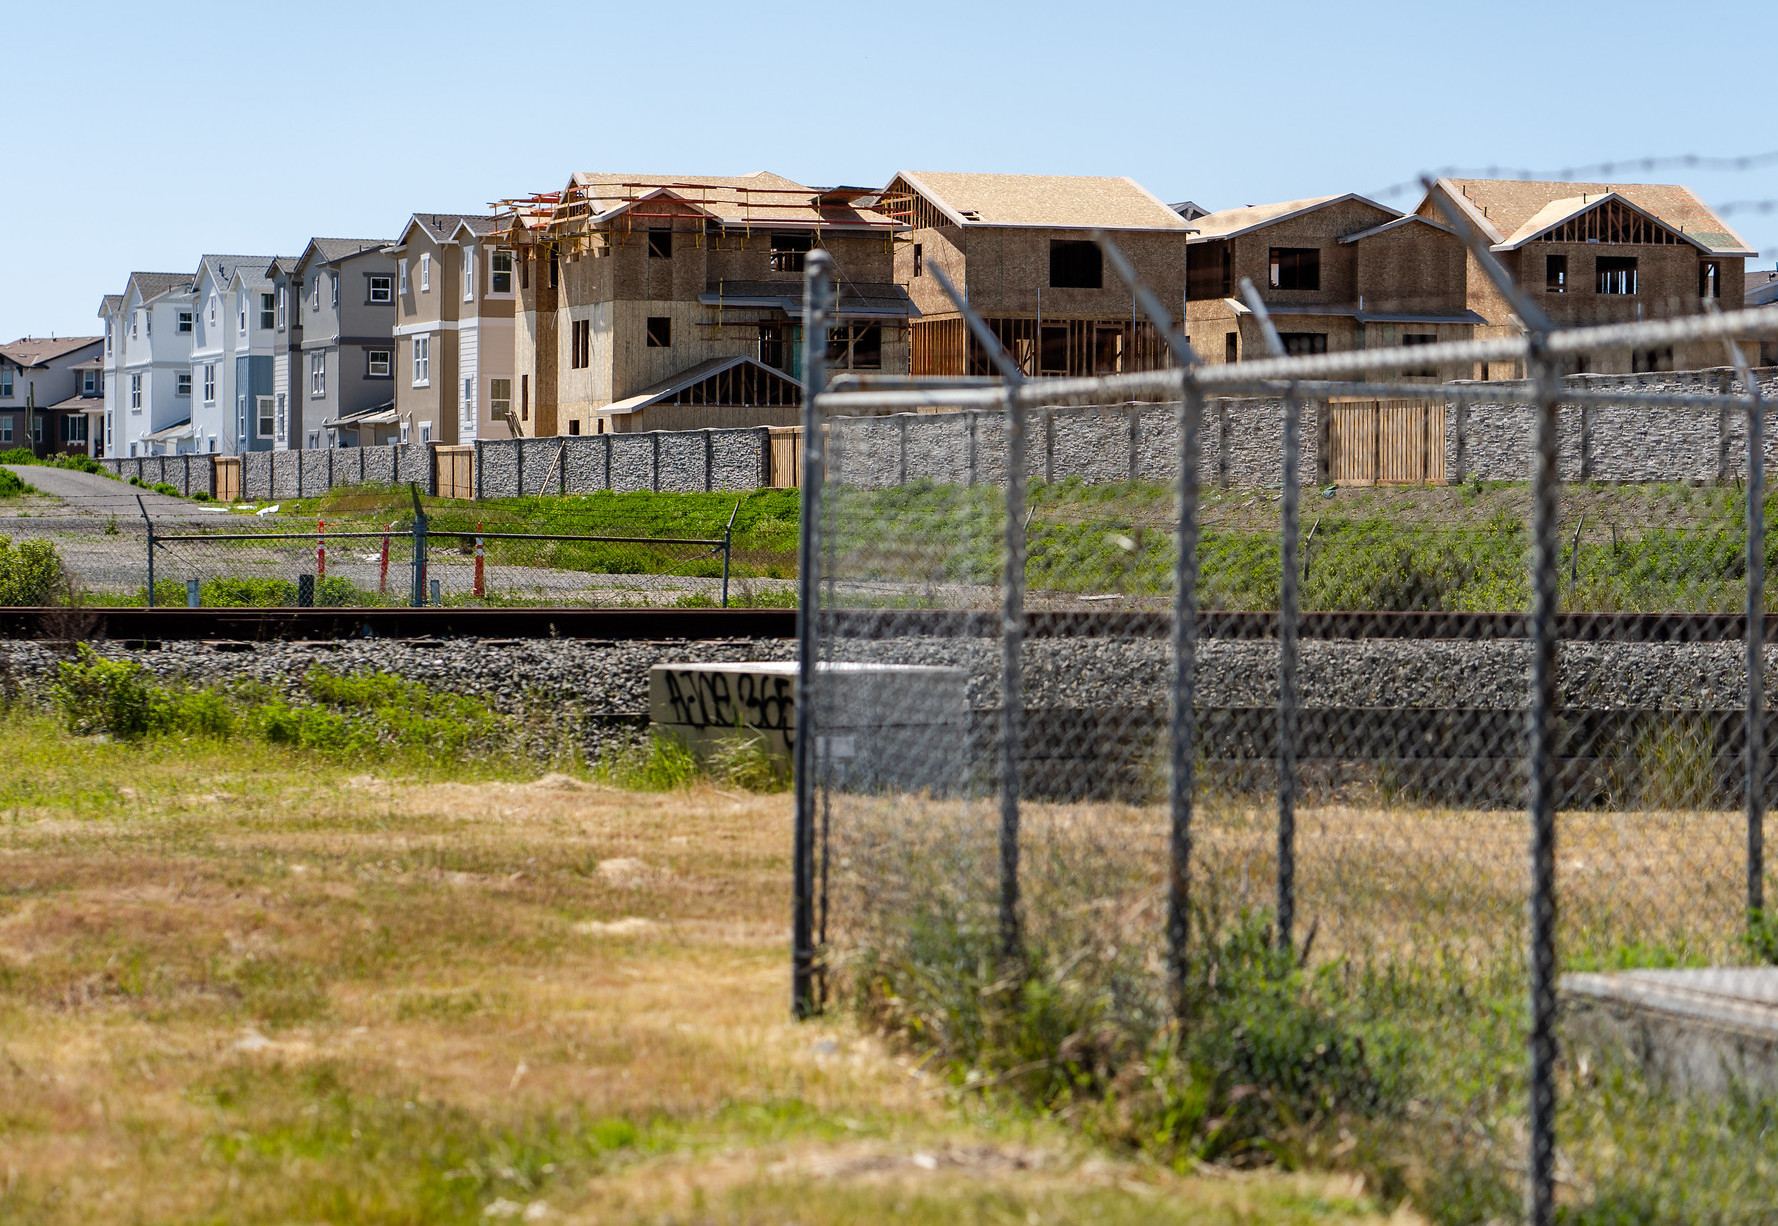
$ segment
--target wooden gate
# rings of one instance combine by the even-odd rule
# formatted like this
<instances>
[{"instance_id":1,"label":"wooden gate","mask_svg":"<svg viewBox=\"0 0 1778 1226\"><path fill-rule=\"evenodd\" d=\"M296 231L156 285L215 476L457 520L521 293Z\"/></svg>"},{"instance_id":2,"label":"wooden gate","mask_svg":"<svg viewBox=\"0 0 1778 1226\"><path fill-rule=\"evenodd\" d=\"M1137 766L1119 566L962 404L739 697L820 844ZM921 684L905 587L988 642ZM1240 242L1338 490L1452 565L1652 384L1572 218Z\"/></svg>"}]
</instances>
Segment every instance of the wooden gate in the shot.
<instances>
[{"instance_id":1,"label":"wooden gate","mask_svg":"<svg viewBox=\"0 0 1778 1226\"><path fill-rule=\"evenodd\" d=\"M475 499L474 474L475 449L473 445L442 445L433 448L437 497L470 500Z\"/></svg>"},{"instance_id":2,"label":"wooden gate","mask_svg":"<svg viewBox=\"0 0 1778 1226\"><path fill-rule=\"evenodd\" d=\"M214 470L214 497L221 502L237 502L242 496L242 485L241 481L242 463L240 457L217 457L213 460Z\"/></svg>"},{"instance_id":3,"label":"wooden gate","mask_svg":"<svg viewBox=\"0 0 1778 1226\"><path fill-rule=\"evenodd\" d=\"M1444 418L1446 406L1436 402L1401 400L1332 401L1328 404L1327 459L1327 480L1342 485L1415 484L1443 484L1446 479Z\"/></svg>"}]
</instances>

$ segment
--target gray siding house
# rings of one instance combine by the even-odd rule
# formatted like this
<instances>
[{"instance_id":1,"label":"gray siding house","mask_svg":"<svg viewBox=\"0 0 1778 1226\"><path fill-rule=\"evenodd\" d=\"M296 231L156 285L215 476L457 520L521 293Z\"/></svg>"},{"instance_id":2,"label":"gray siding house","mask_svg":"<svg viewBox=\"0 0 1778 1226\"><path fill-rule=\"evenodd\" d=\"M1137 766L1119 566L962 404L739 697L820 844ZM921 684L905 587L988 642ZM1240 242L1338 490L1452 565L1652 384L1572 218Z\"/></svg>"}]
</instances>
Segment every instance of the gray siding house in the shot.
<instances>
[{"instance_id":1,"label":"gray siding house","mask_svg":"<svg viewBox=\"0 0 1778 1226\"><path fill-rule=\"evenodd\" d=\"M394 339L397 270L395 260L384 252L390 240L315 238L283 274L281 260L271 263L275 304L282 283L284 308L280 316L274 307L275 347L288 360L283 376L288 386L284 435L286 448L370 445L387 440L397 430L394 403Z\"/></svg>"}]
</instances>

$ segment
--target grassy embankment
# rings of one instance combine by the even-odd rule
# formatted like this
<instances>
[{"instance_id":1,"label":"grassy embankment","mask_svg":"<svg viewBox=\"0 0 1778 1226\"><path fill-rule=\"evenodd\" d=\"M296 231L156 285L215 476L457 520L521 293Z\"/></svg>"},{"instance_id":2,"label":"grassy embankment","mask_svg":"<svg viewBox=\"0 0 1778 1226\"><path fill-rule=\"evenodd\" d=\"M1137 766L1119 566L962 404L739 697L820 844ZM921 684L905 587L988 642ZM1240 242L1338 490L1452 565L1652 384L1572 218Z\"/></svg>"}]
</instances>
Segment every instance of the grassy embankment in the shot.
<instances>
[{"instance_id":1,"label":"grassy embankment","mask_svg":"<svg viewBox=\"0 0 1778 1226\"><path fill-rule=\"evenodd\" d=\"M784 797L741 792L638 757L604 775L685 786L640 794L575 770L544 775L484 708L389 679L312 675L301 696L169 690L87 665L58 704L15 699L0 718L14 760L0 789L0 1219L12 1223L556 1222L765 1223L1289 1222L1382 1220L1349 1176L1183 1174L1082 1139L1012 1101L969 1094L840 1017L798 1026L787 1019L785 917L790 873Z\"/></svg>"}]
</instances>

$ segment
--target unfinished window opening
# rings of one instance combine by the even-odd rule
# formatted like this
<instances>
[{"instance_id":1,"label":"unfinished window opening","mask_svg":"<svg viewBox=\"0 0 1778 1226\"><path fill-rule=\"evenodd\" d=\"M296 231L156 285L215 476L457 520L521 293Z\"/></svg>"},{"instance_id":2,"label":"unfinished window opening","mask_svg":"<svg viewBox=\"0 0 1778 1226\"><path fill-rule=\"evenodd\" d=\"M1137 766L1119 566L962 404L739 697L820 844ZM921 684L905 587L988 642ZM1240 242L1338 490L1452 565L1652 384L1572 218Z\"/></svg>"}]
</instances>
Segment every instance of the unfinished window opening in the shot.
<instances>
[{"instance_id":1,"label":"unfinished window opening","mask_svg":"<svg viewBox=\"0 0 1778 1226\"><path fill-rule=\"evenodd\" d=\"M579 435L581 432L581 423L577 418L569 421L569 435Z\"/></svg>"},{"instance_id":2,"label":"unfinished window opening","mask_svg":"<svg viewBox=\"0 0 1778 1226\"><path fill-rule=\"evenodd\" d=\"M1271 248L1269 255L1269 284L1273 289L1308 291L1319 290L1319 248Z\"/></svg>"},{"instance_id":3,"label":"unfinished window opening","mask_svg":"<svg viewBox=\"0 0 1778 1226\"><path fill-rule=\"evenodd\" d=\"M1719 261L1701 261L1699 268L1698 294L1701 299L1716 299L1721 297L1721 269Z\"/></svg>"},{"instance_id":4,"label":"unfinished window opening","mask_svg":"<svg viewBox=\"0 0 1778 1226\"><path fill-rule=\"evenodd\" d=\"M1437 344L1438 338L1437 333L1403 333L1400 338L1400 342L1403 347L1416 347ZM1403 374L1409 377L1435 378L1439 374L1436 366L1429 365L1405 370Z\"/></svg>"},{"instance_id":5,"label":"unfinished window opening","mask_svg":"<svg viewBox=\"0 0 1778 1226\"><path fill-rule=\"evenodd\" d=\"M1102 253L1094 242L1083 240L1051 240L1049 262L1049 287L1057 288L1101 289L1103 284Z\"/></svg>"},{"instance_id":6,"label":"unfinished window opening","mask_svg":"<svg viewBox=\"0 0 1778 1226\"><path fill-rule=\"evenodd\" d=\"M807 253L814 248L812 236L805 234L783 234L773 233L770 238L771 248L770 266L772 272L800 272L804 269Z\"/></svg>"},{"instance_id":7,"label":"unfinished window opening","mask_svg":"<svg viewBox=\"0 0 1778 1226\"><path fill-rule=\"evenodd\" d=\"M1110 328L1100 327L1095 331L1092 374L1109 374L1120 373L1125 370L1126 338L1124 328Z\"/></svg>"},{"instance_id":8,"label":"unfinished window opening","mask_svg":"<svg viewBox=\"0 0 1778 1226\"><path fill-rule=\"evenodd\" d=\"M1633 350L1632 355L1632 373L1666 372L1674 370L1674 349L1670 346Z\"/></svg>"},{"instance_id":9,"label":"unfinished window opening","mask_svg":"<svg viewBox=\"0 0 1778 1226\"><path fill-rule=\"evenodd\" d=\"M1596 259L1596 293L1603 295L1638 295L1638 257L1601 256Z\"/></svg>"},{"instance_id":10,"label":"unfinished window opening","mask_svg":"<svg viewBox=\"0 0 1778 1226\"><path fill-rule=\"evenodd\" d=\"M758 341L757 358L763 364L781 370L788 370L785 364L786 354L786 345L784 327L776 324L760 324L758 328Z\"/></svg>"},{"instance_id":11,"label":"unfinished window opening","mask_svg":"<svg viewBox=\"0 0 1778 1226\"><path fill-rule=\"evenodd\" d=\"M1326 354L1327 350L1327 334L1323 332L1281 332L1280 339L1288 355L1296 356Z\"/></svg>"},{"instance_id":12,"label":"unfinished window opening","mask_svg":"<svg viewBox=\"0 0 1778 1226\"><path fill-rule=\"evenodd\" d=\"M923 275L923 245L916 242L913 246L913 276L918 277Z\"/></svg>"},{"instance_id":13,"label":"unfinished window opening","mask_svg":"<svg viewBox=\"0 0 1778 1226\"><path fill-rule=\"evenodd\" d=\"M671 346L671 317L646 317L646 346L651 348Z\"/></svg>"},{"instance_id":14,"label":"unfinished window opening","mask_svg":"<svg viewBox=\"0 0 1778 1226\"><path fill-rule=\"evenodd\" d=\"M520 378L520 421L528 420L529 413L528 374L522 374Z\"/></svg>"},{"instance_id":15,"label":"unfinished window opening","mask_svg":"<svg viewBox=\"0 0 1778 1226\"><path fill-rule=\"evenodd\" d=\"M557 254L553 252L549 256L548 275L548 288L554 289L558 287L559 281L559 260Z\"/></svg>"},{"instance_id":16,"label":"unfinished window opening","mask_svg":"<svg viewBox=\"0 0 1778 1226\"><path fill-rule=\"evenodd\" d=\"M527 256L520 261L519 270L521 288L530 289L530 277L531 257Z\"/></svg>"},{"instance_id":17,"label":"unfinished window opening","mask_svg":"<svg viewBox=\"0 0 1778 1226\"><path fill-rule=\"evenodd\" d=\"M1231 364L1238 362L1238 332L1225 332L1224 361Z\"/></svg>"},{"instance_id":18,"label":"unfinished window opening","mask_svg":"<svg viewBox=\"0 0 1778 1226\"><path fill-rule=\"evenodd\" d=\"M1039 338L1039 375L1066 375L1068 371L1068 329L1066 325L1045 326L1041 328Z\"/></svg>"},{"instance_id":19,"label":"unfinished window opening","mask_svg":"<svg viewBox=\"0 0 1778 1226\"><path fill-rule=\"evenodd\" d=\"M651 228L648 232L648 257L652 259L671 259L673 252L673 231L669 228Z\"/></svg>"},{"instance_id":20,"label":"unfinished window opening","mask_svg":"<svg viewBox=\"0 0 1778 1226\"><path fill-rule=\"evenodd\" d=\"M1551 254L1546 256L1546 292L1554 294L1567 293L1568 257L1564 254Z\"/></svg>"},{"instance_id":21,"label":"unfinished window opening","mask_svg":"<svg viewBox=\"0 0 1778 1226\"><path fill-rule=\"evenodd\" d=\"M587 368L590 364L590 320L576 320L571 322L571 343L572 347L571 366L576 369Z\"/></svg>"},{"instance_id":22,"label":"unfinished window opening","mask_svg":"<svg viewBox=\"0 0 1778 1226\"><path fill-rule=\"evenodd\" d=\"M828 361L833 368L852 370L881 370L882 364L881 325L854 323L840 325L829 330Z\"/></svg>"},{"instance_id":23,"label":"unfinished window opening","mask_svg":"<svg viewBox=\"0 0 1778 1226\"><path fill-rule=\"evenodd\" d=\"M1202 301L1228 297L1232 292L1232 251L1228 241L1213 241L1187 246L1187 300Z\"/></svg>"}]
</instances>

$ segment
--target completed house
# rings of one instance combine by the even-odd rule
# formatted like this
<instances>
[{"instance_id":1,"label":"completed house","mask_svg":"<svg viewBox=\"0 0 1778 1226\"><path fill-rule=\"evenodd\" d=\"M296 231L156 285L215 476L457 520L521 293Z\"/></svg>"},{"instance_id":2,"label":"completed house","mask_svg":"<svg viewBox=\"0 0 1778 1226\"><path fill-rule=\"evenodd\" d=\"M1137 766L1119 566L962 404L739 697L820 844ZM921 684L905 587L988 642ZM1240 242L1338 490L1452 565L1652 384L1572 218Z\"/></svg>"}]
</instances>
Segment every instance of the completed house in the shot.
<instances>
[{"instance_id":1,"label":"completed house","mask_svg":"<svg viewBox=\"0 0 1778 1226\"><path fill-rule=\"evenodd\" d=\"M498 220L493 216L421 213L412 215L389 253L397 262L395 408L401 440L468 443L481 438L511 438L518 432L510 422L513 380L513 325L516 283L512 252L492 242Z\"/></svg>"},{"instance_id":2,"label":"completed house","mask_svg":"<svg viewBox=\"0 0 1778 1226\"><path fill-rule=\"evenodd\" d=\"M274 446L279 430L277 395L284 394L282 432L285 448L368 445L393 441L397 432L394 399L394 325L397 289L395 261L386 252L388 239L314 238L295 261L271 261L267 269L273 296L273 346ZM280 365L286 390L278 393Z\"/></svg>"},{"instance_id":3,"label":"completed house","mask_svg":"<svg viewBox=\"0 0 1778 1226\"><path fill-rule=\"evenodd\" d=\"M102 355L103 337L25 338L0 346L0 451L28 446L38 456L57 453L93 454L93 416L102 416L103 376L98 360Z\"/></svg>"},{"instance_id":4,"label":"completed house","mask_svg":"<svg viewBox=\"0 0 1778 1226\"><path fill-rule=\"evenodd\" d=\"M1088 375L1155 369L1170 361L1151 324L1135 308L1132 294L1105 264L1092 232L1107 230L1147 284L1169 305L1181 302L1186 282L1186 243L1194 224L1131 179L1086 177L902 171L892 179L876 207L906 229L895 246L894 281L907 288L917 313L911 328L911 372L917 375L957 376L994 374L992 363L930 271L941 268L1029 376Z\"/></svg>"},{"instance_id":5,"label":"completed house","mask_svg":"<svg viewBox=\"0 0 1778 1226\"><path fill-rule=\"evenodd\" d=\"M1189 243L1185 330L1201 359L1214 364L1266 356L1261 330L1240 293L1242 279L1251 279L1289 352L1303 354L1469 339L1484 318L1468 308L1465 287L1466 249L1452 229L1426 217L1407 215L1353 193L1224 210L1197 216ZM1418 378L1469 378L1477 373L1469 368L1418 371Z\"/></svg>"},{"instance_id":6,"label":"completed house","mask_svg":"<svg viewBox=\"0 0 1778 1226\"><path fill-rule=\"evenodd\" d=\"M195 314L191 361L193 412L190 426L193 451L231 455L272 448L274 430L273 367L274 314L272 285L265 273L271 256L204 255L194 276L192 295Z\"/></svg>"},{"instance_id":7,"label":"completed house","mask_svg":"<svg viewBox=\"0 0 1778 1226\"><path fill-rule=\"evenodd\" d=\"M104 379L107 454L118 457L191 451L192 381L190 357L195 327L191 277L187 274L136 272L130 275L123 294L104 296L100 312L105 324Z\"/></svg>"},{"instance_id":8,"label":"completed house","mask_svg":"<svg viewBox=\"0 0 1778 1226\"><path fill-rule=\"evenodd\" d=\"M836 318L828 338L829 359L837 370L907 372L909 300L893 276L895 222L874 208L875 194L864 188L815 189L767 172L737 177L576 173L562 192L535 199L504 221L497 241L514 252L518 281L514 360L517 426L526 436L794 423L799 418L804 258L817 245L833 253L838 277Z\"/></svg>"},{"instance_id":9,"label":"completed house","mask_svg":"<svg viewBox=\"0 0 1778 1226\"><path fill-rule=\"evenodd\" d=\"M1733 289L1744 286L1745 259L1758 254L1716 213L1681 185L1542 182L1445 178L1439 180L1415 211L1421 218L1444 220L1434 194L1455 205L1487 239L1494 254L1557 324L1572 325L1623 321L1695 313L1721 305L1726 284L1730 309L1738 304ZM1575 369L1612 373L1701 368L1724 363L1721 342L1700 342L1577 360ZM1517 336L1521 330L1508 305L1476 267L1467 266L1467 305L1485 320L1477 336Z\"/></svg>"}]
</instances>

